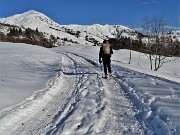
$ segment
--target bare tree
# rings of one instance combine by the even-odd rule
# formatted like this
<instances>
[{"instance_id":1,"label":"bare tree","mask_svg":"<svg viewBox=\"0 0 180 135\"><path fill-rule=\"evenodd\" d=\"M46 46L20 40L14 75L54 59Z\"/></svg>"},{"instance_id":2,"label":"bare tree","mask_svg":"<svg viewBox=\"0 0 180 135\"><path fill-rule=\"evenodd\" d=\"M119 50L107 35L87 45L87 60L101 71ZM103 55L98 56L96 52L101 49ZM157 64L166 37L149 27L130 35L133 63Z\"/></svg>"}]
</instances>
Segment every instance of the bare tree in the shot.
<instances>
[{"instance_id":1,"label":"bare tree","mask_svg":"<svg viewBox=\"0 0 180 135\"><path fill-rule=\"evenodd\" d=\"M142 21L142 25L143 31L146 35L147 36L146 43L147 47L145 48L148 50L144 51L148 54L149 61L150 59L150 64L151 70L157 71L166 61L166 56L164 54L165 42L164 37L164 33L167 32L167 27L166 29L167 24L166 21L163 16L155 16L151 17L144 17Z\"/></svg>"},{"instance_id":2,"label":"bare tree","mask_svg":"<svg viewBox=\"0 0 180 135\"><path fill-rule=\"evenodd\" d=\"M153 69L152 62L152 54L151 45L152 47L150 40L151 36L152 38L151 27L151 19L146 16L146 18L145 16L142 20L142 26L141 26L144 33L147 37L145 40L146 46L147 44L145 52L148 54L148 57L150 61L150 65L151 71Z\"/></svg>"}]
</instances>

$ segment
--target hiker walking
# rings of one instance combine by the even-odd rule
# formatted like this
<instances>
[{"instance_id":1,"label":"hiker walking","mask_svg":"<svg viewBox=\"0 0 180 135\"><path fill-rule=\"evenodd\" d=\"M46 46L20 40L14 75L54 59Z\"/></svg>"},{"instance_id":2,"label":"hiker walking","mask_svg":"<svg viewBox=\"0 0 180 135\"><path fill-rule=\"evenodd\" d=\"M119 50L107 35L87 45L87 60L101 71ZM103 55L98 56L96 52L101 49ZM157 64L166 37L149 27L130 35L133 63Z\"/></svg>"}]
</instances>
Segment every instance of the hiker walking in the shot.
<instances>
[{"instance_id":1,"label":"hiker walking","mask_svg":"<svg viewBox=\"0 0 180 135\"><path fill-rule=\"evenodd\" d=\"M104 72L106 80L108 76L107 71L108 70L110 76L111 74L111 54L113 54L113 51L111 46L107 40L105 40L104 39L103 44L100 48L99 55L99 63L102 63L103 61Z\"/></svg>"}]
</instances>

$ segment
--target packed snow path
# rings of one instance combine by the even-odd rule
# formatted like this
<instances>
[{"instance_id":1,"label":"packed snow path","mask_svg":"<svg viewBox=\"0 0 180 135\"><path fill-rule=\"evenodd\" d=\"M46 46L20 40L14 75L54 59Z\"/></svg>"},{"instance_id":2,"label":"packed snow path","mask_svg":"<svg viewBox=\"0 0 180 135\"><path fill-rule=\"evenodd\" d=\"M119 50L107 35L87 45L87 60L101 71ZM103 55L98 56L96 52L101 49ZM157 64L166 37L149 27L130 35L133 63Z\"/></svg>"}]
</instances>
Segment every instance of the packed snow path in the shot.
<instances>
[{"instance_id":1,"label":"packed snow path","mask_svg":"<svg viewBox=\"0 0 180 135\"><path fill-rule=\"evenodd\" d=\"M94 134L106 135L132 134L144 134L163 133L162 130L166 133L170 133L170 131L164 131L164 124L158 125L160 131L155 131L150 122L148 124L148 117L143 119L143 114L139 116L145 109L144 107L133 92L135 87L130 81L123 78L123 74L129 75L136 74L138 78L160 80L153 77L135 72L128 72L124 69L118 70L112 78L107 80L102 78L102 71L90 62L82 57L69 53L61 53L59 54L62 59L58 73L59 73L56 79L49 81L49 85L45 90L39 91L17 107L2 116L0 120L0 134L15 135L23 134L21 135L34 134L32 135L43 134L71 135ZM176 89L172 91L175 96L178 86L178 84L171 83L172 87ZM147 102L152 102L156 99L149 98ZM146 106L150 110L156 107ZM113 67L117 69L121 67ZM132 90L129 94L128 90ZM151 115L151 119L153 119L153 115ZM164 83L168 83L165 80ZM151 111L147 111L148 114ZM138 111L143 111L139 113Z\"/></svg>"},{"instance_id":2,"label":"packed snow path","mask_svg":"<svg viewBox=\"0 0 180 135\"><path fill-rule=\"evenodd\" d=\"M135 119L133 110L131 105L124 95L121 91L121 89L115 80L102 80L100 74L94 65L91 64L84 59L74 55L62 54L62 63L64 63L63 67L60 69L58 78L56 80L49 83L50 87L44 92L39 93L28 102L12 110L8 117L1 118L0 127L0 134L111 134L128 133L135 134L144 132L140 128L139 122ZM7 118L11 118L11 123Z\"/></svg>"}]
</instances>

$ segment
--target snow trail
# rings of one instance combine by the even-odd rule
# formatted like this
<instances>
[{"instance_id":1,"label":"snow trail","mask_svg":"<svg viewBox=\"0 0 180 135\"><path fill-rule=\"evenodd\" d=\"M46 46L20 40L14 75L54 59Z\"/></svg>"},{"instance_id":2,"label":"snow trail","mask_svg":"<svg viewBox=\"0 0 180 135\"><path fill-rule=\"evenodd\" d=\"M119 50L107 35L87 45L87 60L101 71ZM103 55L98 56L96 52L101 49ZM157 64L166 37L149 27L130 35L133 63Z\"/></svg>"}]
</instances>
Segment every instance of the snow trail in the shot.
<instances>
[{"instance_id":1,"label":"snow trail","mask_svg":"<svg viewBox=\"0 0 180 135\"><path fill-rule=\"evenodd\" d=\"M114 79L110 79L112 80L103 80L103 86L105 91L105 95L106 105L103 113L99 120L100 120L100 122L97 127L98 127L98 130L101 131L102 134L112 134L116 135L123 134L140 134L138 135L144 134L140 123L136 119L135 114L136 114L133 109L133 107L130 103L128 99L125 97L124 93L121 88L118 84Z\"/></svg>"},{"instance_id":2,"label":"snow trail","mask_svg":"<svg viewBox=\"0 0 180 135\"><path fill-rule=\"evenodd\" d=\"M60 54L62 61L60 62L64 64L60 68L58 77L53 81L48 89L38 93L30 100L25 104L23 104L19 107L15 108L9 113L0 119L0 134L16 134L14 135L23 134L23 135L30 134L98 134L120 134L118 133L127 134L143 134L143 132L140 128L139 122L133 117L134 113L130 104L123 94L121 94L121 89L118 85L115 80L105 80L101 78L99 69L84 59L75 55L67 53ZM10 122L6 122L10 119L8 118L12 118ZM126 124L128 120L129 124L127 126ZM125 103L128 106L124 106Z\"/></svg>"},{"instance_id":3,"label":"snow trail","mask_svg":"<svg viewBox=\"0 0 180 135\"><path fill-rule=\"evenodd\" d=\"M180 131L175 129L178 128L176 124L177 123L179 123L179 117L177 114L176 107L180 107L175 104L171 103L172 101L175 102L179 103L179 83L175 82L162 78L145 74L128 69L115 65L114 66L117 81L122 88L125 93L126 96L132 104L134 109L136 113L135 117L140 121L143 127L146 134L171 134L176 135ZM169 107L164 105L166 105L168 101L170 101L169 106ZM162 104L163 106L158 107L159 104ZM171 119L175 122L173 123L172 121L168 121ZM172 109L169 109L171 105Z\"/></svg>"},{"instance_id":4,"label":"snow trail","mask_svg":"<svg viewBox=\"0 0 180 135\"><path fill-rule=\"evenodd\" d=\"M121 92L121 89L116 81L112 79L108 80L101 79L100 72L96 69L94 72L95 67L84 59L72 54L69 56L75 64L78 72L83 72L83 73L77 87L75 87L79 90L75 93L80 93L81 97L76 94L76 95L72 97L71 102L75 100L75 102L71 103L68 108L70 108L66 114L71 113L66 120L56 122L55 127L50 130L47 134L143 134L140 123L136 120L134 116L135 114L130 104L126 98ZM85 70L87 71L82 71L82 69ZM90 70L90 74L88 73Z\"/></svg>"},{"instance_id":5,"label":"snow trail","mask_svg":"<svg viewBox=\"0 0 180 135\"><path fill-rule=\"evenodd\" d=\"M152 90L158 88L163 88L163 90L172 89L170 96L166 96L166 98L178 98L178 84L150 76L130 70L118 66L112 65L115 71L115 75L110 78L112 79L102 79L102 72L93 60L79 56L76 54L65 52L58 52L59 56L61 59L58 75L55 79L48 82L48 86L46 89L35 92L32 96L15 108L14 108L2 117L0 119L0 134L13 135L41 134L44 135L81 135L85 134L92 135L111 135L109 134L118 135L138 135L162 133L167 133L171 134L171 131L164 127L171 123L167 119L164 112L161 116L155 115L158 110L155 105L158 103L163 103L164 97L159 97L157 91L153 90L157 96L152 96ZM140 89L144 90L146 98ZM161 121L160 123L156 124L156 121ZM168 88L166 84L171 84ZM141 81L146 79L145 83ZM172 123L170 127L174 128ZM168 95L170 93L164 93Z\"/></svg>"}]
</instances>

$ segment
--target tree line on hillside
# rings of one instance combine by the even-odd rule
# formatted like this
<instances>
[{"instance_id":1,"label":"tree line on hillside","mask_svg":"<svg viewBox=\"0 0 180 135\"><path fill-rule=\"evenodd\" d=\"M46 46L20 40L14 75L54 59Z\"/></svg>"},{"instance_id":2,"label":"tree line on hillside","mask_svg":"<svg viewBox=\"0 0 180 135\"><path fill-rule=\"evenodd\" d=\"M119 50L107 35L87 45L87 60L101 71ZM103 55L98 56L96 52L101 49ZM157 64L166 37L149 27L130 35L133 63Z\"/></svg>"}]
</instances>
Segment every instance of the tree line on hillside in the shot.
<instances>
[{"instance_id":1,"label":"tree line on hillside","mask_svg":"<svg viewBox=\"0 0 180 135\"><path fill-rule=\"evenodd\" d=\"M167 37L165 37L161 38L161 43L152 43L151 47L148 46L147 43L143 43L141 39L135 40L126 37L122 37L118 39L114 38L110 38L109 41L110 45L111 44L113 49L117 50L122 49L127 49L136 51L144 53L150 53L155 54L157 48L158 48L157 53L158 53L165 56L169 57L174 56L180 56L180 42L177 40L173 41L173 40Z\"/></svg>"},{"instance_id":2,"label":"tree line on hillside","mask_svg":"<svg viewBox=\"0 0 180 135\"><path fill-rule=\"evenodd\" d=\"M177 38L178 37L173 36L173 39L170 32L170 34L166 34L168 30L167 26L166 21L163 17L164 16L154 16L150 17L144 17L142 21L142 25L143 33L146 36L143 36L137 40L133 40L129 38L124 37L113 39L114 38L109 39L109 41L112 45L113 49L128 49L130 50L129 57L129 65L131 62L131 56L132 58L131 50L132 50L144 53L148 58L150 62L150 69L156 71L160 68L161 68L163 64L171 61L175 61L176 57L180 57L180 43ZM169 58L171 57L175 57L174 58Z\"/></svg>"},{"instance_id":3,"label":"tree line on hillside","mask_svg":"<svg viewBox=\"0 0 180 135\"><path fill-rule=\"evenodd\" d=\"M35 30L28 28L22 30L21 28L15 27L10 26L9 31L10 32L5 35L3 32L0 32L0 41L5 42L23 43L24 43L36 45L42 46L47 48L51 48L54 47L54 43L57 42L57 38L56 38L52 35L51 34L49 38L46 38L43 33L38 31L38 28L35 29L37 30Z\"/></svg>"}]
</instances>

